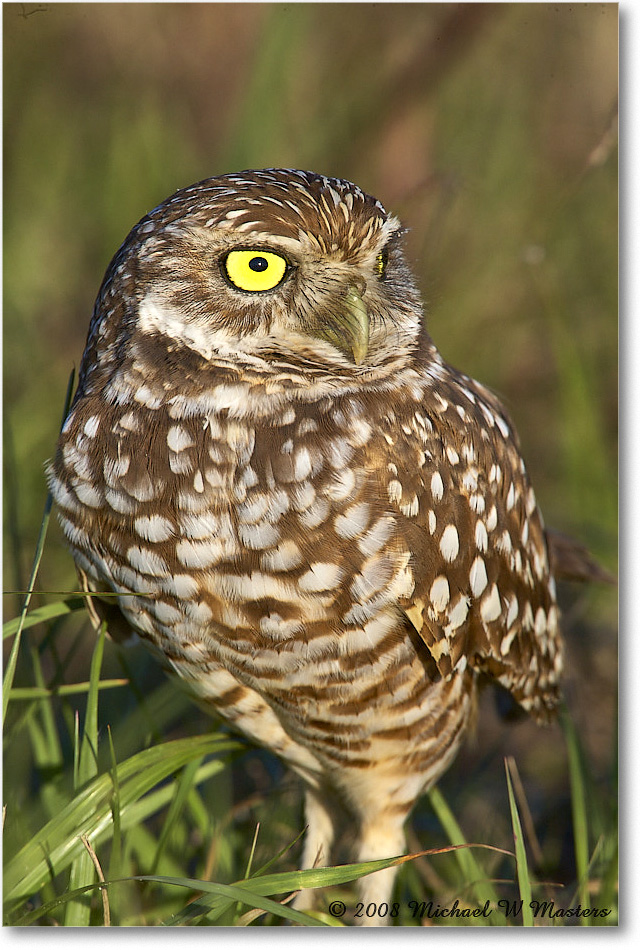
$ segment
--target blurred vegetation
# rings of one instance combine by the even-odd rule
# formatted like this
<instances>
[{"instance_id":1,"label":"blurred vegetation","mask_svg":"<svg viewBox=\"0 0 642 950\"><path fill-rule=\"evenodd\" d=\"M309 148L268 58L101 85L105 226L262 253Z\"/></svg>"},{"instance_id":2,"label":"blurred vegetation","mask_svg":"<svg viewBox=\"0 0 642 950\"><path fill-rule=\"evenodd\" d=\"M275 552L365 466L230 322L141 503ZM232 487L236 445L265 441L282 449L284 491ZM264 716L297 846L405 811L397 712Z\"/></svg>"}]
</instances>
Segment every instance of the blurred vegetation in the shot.
<instances>
[{"instance_id":1,"label":"blurred vegetation","mask_svg":"<svg viewBox=\"0 0 642 950\"><path fill-rule=\"evenodd\" d=\"M176 188L225 171L270 166L301 167L350 179L379 198L409 226L408 251L426 302L427 326L446 359L490 386L505 400L520 432L527 461L547 523L582 540L608 569L617 570L617 179L618 13L616 4L4 4L4 589L25 590L45 499L44 462L53 452L69 370L78 365L96 291L109 260L132 225ZM511 835L501 756L515 755L527 791L549 874L564 885L574 879L569 791L561 731L500 723L484 695L478 736L440 784L469 838L505 845ZM595 785L593 805L601 815L616 808L615 780L617 647L615 590L561 590L566 611L567 698ZM248 751L235 766L234 781L209 796L216 827L236 827L207 860L227 880L234 880L234 848L250 847L256 817L272 821L264 848L280 848L301 830L298 785L268 755ZM16 684L33 686L35 654L47 683L86 679L94 639L75 617L41 633L36 626L18 666ZM5 800L25 813L47 811L39 796L42 763L23 739L28 715L9 719ZM74 590L73 564L53 523L37 581L41 591ZM145 654L125 658L107 644L104 675L131 675L140 696L166 687ZM122 690L104 690L100 716L119 729L125 755L159 736L148 722L135 747L126 722L137 702L122 700ZM177 736L211 728L209 721L177 693L163 726ZM434 845L435 819L427 808L417 808L413 834L424 848ZM58 712L70 728L73 716L67 699ZM10 617L22 598L9 595L4 606ZM72 744L46 766L60 768Z\"/></svg>"}]
</instances>

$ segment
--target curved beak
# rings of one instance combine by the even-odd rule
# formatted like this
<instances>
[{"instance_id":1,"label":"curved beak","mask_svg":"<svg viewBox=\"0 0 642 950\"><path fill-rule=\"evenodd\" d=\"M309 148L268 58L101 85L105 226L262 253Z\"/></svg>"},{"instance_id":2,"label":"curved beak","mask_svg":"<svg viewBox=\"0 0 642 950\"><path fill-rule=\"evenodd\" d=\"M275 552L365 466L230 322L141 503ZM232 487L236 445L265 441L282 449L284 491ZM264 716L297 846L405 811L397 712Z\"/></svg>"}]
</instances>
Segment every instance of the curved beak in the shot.
<instances>
[{"instance_id":1,"label":"curved beak","mask_svg":"<svg viewBox=\"0 0 642 950\"><path fill-rule=\"evenodd\" d=\"M331 311L327 311L324 320L312 330L314 335L329 342L347 355L351 355L356 365L362 364L367 354L369 346L369 318L366 306L362 297L362 292L354 284L350 284L342 296L336 298L336 302Z\"/></svg>"},{"instance_id":2,"label":"curved beak","mask_svg":"<svg viewBox=\"0 0 642 950\"><path fill-rule=\"evenodd\" d=\"M352 284L348 289L346 297L346 328L348 332L348 341L356 365L361 364L367 355L369 344L369 318L366 307L361 295Z\"/></svg>"}]
</instances>

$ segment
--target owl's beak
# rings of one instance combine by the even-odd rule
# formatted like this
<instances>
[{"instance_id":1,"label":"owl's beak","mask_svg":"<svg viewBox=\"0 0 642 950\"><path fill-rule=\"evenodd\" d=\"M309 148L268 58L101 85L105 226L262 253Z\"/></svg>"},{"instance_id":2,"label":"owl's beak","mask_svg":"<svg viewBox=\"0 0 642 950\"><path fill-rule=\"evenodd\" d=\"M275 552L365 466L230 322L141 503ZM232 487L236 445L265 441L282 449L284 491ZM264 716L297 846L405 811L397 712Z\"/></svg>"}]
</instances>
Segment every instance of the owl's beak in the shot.
<instances>
[{"instance_id":1,"label":"owl's beak","mask_svg":"<svg viewBox=\"0 0 642 950\"><path fill-rule=\"evenodd\" d=\"M365 283L361 290L353 283L349 284L344 292L333 300L331 309L317 326L312 329L312 334L329 342L348 356L352 355L356 365L360 365L365 360L369 347L369 316L362 295L365 289Z\"/></svg>"},{"instance_id":2,"label":"owl's beak","mask_svg":"<svg viewBox=\"0 0 642 950\"><path fill-rule=\"evenodd\" d=\"M355 286L350 285L346 296L346 305L345 312L348 343L354 357L355 364L360 365L364 360L367 354L369 345L369 318L366 306L361 295Z\"/></svg>"}]
</instances>

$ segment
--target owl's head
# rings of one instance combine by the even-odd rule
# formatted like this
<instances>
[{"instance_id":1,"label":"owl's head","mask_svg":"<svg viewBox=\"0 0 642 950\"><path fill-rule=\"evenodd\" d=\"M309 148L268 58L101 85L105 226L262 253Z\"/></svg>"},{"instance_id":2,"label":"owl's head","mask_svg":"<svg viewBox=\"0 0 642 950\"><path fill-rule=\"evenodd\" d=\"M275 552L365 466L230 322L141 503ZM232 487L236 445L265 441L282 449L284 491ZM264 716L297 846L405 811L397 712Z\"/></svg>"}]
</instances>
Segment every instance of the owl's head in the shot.
<instances>
[{"instance_id":1,"label":"owl's head","mask_svg":"<svg viewBox=\"0 0 642 950\"><path fill-rule=\"evenodd\" d=\"M209 361L228 362L270 372L276 366L303 369L310 375L365 379L389 371L416 346L421 320L419 297L403 256L401 223L376 200L349 182L303 171L270 169L218 176L182 189L154 209L135 226L108 269L97 303L91 334L107 343L118 322L121 336L152 341L175 354L186 349Z\"/></svg>"}]
</instances>

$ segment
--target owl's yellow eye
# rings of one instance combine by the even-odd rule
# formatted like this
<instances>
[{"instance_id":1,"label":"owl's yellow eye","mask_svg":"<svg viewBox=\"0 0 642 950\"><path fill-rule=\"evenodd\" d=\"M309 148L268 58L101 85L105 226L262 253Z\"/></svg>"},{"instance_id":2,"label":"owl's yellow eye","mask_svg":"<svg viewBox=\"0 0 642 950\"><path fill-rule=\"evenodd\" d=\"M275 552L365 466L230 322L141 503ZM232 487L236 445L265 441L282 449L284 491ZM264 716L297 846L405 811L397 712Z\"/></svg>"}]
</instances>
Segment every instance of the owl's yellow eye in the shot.
<instances>
[{"instance_id":1,"label":"owl's yellow eye","mask_svg":"<svg viewBox=\"0 0 642 950\"><path fill-rule=\"evenodd\" d=\"M278 254L262 250L232 250L225 259L224 265L227 276L233 285L244 291L255 292L265 291L273 289L283 280L287 267L287 261Z\"/></svg>"},{"instance_id":2,"label":"owl's yellow eye","mask_svg":"<svg viewBox=\"0 0 642 950\"><path fill-rule=\"evenodd\" d=\"M377 255L375 269L377 276L381 279L385 278L385 273L387 264L388 256L387 251L384 250Z\"/></svg>"}]
</instances>

